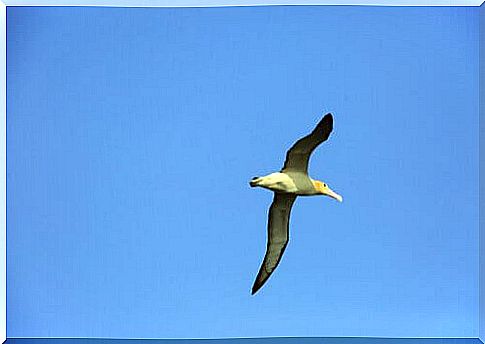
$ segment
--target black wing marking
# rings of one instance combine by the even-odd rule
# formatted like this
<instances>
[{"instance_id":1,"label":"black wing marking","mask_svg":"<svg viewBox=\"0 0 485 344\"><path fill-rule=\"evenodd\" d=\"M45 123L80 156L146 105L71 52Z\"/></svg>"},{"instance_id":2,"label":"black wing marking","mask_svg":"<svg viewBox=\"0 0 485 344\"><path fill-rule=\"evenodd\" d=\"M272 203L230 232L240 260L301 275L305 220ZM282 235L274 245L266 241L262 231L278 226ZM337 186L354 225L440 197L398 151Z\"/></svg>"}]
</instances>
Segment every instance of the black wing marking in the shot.
<instances>
[{"instance_id":1,"label":"black wing marking","mask_svg":"<svg viewBox=\"0 0 485 344\"><path fill-rule=\"evenodd\" d=\"M282 172L287 171L295 171L307 173L309 159L311 154L318 145L327 140L333 129L333 117L329 112L318 124L310 134L298 140L288 151Z\"/></svg>"},{"instance_id":2,"label":"black wing marking","mask_svg":"<svg viewBox=\"0 0 485 344\"><path fill-rule=\"evenodd\" d=\"M268 223L268 237L266 253L264 259L252 288L252 294L255 294L265 283L278 265L289 240L289 219L292 206L297 196L293 194L281 193L275 193L273 201L269 210Z\"/></svg>"}]
</instances>

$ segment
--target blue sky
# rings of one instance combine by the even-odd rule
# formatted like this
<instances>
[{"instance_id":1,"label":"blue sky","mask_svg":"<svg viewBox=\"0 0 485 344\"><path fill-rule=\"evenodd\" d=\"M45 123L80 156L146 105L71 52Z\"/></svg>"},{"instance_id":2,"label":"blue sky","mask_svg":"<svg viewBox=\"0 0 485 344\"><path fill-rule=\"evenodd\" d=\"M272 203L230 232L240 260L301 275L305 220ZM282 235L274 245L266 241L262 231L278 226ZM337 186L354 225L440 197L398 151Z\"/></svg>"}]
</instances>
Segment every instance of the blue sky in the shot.
<instances>
[{"instance_id":1,"label":"blue sky","mask_svg":"<svg viewBox=\"0 0 485 344\"><path fill-rule=\"evenodd\" d=\"M478 332L478 8L313 7L285 7L177 9L79 8L7 8L7 71L7 227L8 336L128 337L343 336L477 336ZM290 242L279 268L256 297L249 294L266 247L266 215L272 196L268 191L249 189L249 178L281 169L286 150L329 110L335 115L335 131L311 158L310 175L326 182L345 199L341 204L327 198L298 198L292 213Z\"/></svg>"}]
</instances>

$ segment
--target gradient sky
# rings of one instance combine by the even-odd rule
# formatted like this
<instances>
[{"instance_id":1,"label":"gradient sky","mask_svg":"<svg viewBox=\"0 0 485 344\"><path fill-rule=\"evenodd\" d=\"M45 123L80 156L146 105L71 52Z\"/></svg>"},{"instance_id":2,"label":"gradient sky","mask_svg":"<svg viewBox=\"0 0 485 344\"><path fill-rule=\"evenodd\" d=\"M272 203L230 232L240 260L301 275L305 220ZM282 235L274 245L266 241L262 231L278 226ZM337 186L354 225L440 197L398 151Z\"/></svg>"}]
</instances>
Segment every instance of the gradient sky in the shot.
<instances>
[{"instance_id":1,"label":"gradient sky","mask_svg":"<svg viewBox=\"0 0 485 344\"><path fill-rule=\"evenodd\" d=\"M478 336L478 8L291 7L179 9L119 8L7 8L7 70L7 230L7 336L121 337L353 336ZM280 169L287 149L300 137L308 133L327 110L334 114L335 132L313 155L309 172L344 196L343 204L327 198L300 198L293 207L289 245L278 269L255 297L249 292L265 251L267 210L273 196L268 191L249 189L248 179Z\"/></svg>"}]
</instances>

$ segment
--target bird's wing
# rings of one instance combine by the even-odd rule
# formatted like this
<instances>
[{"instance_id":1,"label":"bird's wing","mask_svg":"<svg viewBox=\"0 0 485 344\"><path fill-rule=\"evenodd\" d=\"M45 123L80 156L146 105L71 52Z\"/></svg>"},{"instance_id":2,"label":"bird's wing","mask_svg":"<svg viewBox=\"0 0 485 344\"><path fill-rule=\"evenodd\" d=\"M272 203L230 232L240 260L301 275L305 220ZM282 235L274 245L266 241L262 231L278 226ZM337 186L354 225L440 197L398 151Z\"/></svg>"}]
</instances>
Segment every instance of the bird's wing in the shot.
<instances>
[{"instance_id":1,"label":"bird's wing","mask_svg":"<svg viewBox=\"0 0 485 344\"><path fill-rule=\"evenodd\" d=\"M289 219L292 206L297 196L293 194L281 193L275 193L274 198L269 210L268 223L268 230L267 249L264 259L252 288L252 294L255 294L264 284L278 265L288 242L289 236Z\"/></svg>"},{"instance_id":2,"label":"bird's wing","mask_svg":"<svg viewBox=\"0 0 485 344\"><path fill-rule=\"evenodd\" d=\"M333 128L333 116L329 113L327 113L310 134L300 139L288 150L282 171L295 171L307 173L309 159L312 152L318 145L327 140Z\"/></svg>"}]
</instances>

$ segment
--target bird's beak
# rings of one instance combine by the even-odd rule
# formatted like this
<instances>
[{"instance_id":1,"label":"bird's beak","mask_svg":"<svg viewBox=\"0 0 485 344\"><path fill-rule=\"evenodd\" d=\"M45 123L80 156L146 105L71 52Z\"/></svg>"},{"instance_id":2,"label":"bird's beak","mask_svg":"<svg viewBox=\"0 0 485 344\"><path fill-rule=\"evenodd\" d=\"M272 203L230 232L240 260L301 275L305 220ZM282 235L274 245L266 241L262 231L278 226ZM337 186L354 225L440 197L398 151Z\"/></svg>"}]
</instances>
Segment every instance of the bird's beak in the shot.
<instances>
[{"instance_id":1,"label":"bird's beak","mask_svg":"<svg viewBox=\"0 0 485 344\"><path fill-rule=\"evenodd\" d=\"M338 194L329 188L327 188L324 193L328 196L333 198L340 202L344 201L343 200L342 196Z\"/></svg>"}]
</instances>

